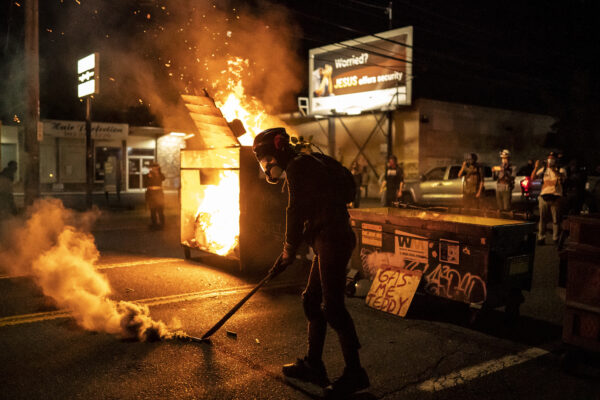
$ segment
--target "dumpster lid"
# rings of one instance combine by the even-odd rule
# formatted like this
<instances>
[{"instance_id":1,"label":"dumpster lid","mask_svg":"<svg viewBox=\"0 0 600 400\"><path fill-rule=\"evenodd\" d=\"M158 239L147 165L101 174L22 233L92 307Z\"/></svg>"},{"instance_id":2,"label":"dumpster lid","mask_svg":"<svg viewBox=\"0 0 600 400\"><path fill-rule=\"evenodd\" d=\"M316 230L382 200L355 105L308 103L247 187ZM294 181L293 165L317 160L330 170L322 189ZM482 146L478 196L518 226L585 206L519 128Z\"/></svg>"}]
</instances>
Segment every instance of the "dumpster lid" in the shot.
<instances>
[{"instance_id":1,"label":"dumpster lid","mask_svg":"<svg viewBox=\"0 0 600 400\"><path fill-rule=\"evenodd\" d=\"M239 142L220 111L216 106L212 98L207 95L202 96L184 95L181 96L197 129L201 136L204 145L209 148L220 148L232 146L239 146Z\"/></svg>"},{"instance_id":2,"label":"dumpster lid","mask_svg":"<svg viewBox=\"0 0 600 400\"><path fill-rule=\"evenodd\" d=\"M429 221L439 221L450 222L474 225L479 225L491 227L496 226L531 224L531 222L498 218L485 217L457 214L436 212L425 210L417 210L401 209L393 207L379 207L374 208L349 209L350 216L355 219L368 219L370 215L376 214L381 216L405 218L414 218Z\"/></svg>"}]
</instances>

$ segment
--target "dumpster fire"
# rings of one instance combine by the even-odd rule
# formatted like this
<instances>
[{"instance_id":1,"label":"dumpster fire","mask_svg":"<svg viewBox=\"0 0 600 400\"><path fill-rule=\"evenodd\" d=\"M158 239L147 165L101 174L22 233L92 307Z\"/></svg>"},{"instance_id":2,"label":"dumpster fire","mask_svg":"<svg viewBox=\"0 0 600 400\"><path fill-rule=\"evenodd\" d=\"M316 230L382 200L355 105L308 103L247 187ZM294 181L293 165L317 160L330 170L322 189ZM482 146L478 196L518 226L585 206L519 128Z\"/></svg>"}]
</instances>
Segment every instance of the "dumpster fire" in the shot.
<instances>
[{"instance_id":1,"label":"dumpster fire","mask_svg":"<svg viewBox=\"0 0 600 400\"><path fill-rule=\"evenodd\" d=\"M254 167L249 164L255 163L249 149L255 136L268 127L286 125L277 118L270 116L261 102L255 98L246 94L242 77L244 69L248 67L249 61L239 58L230 58L227 63L227 70L223 72L226 77L226 89L216 92L214 100L205 92L204 96L182 95L183 99L197 128L199 135L188 140L186 147L181 156L181 185L182 189L181 206L181 233L182 243L186 249L195 248L209 253L236 259L240 258L239 238L240 234L241 206L247 196L240 193L243 183L241 173L242 169ZM254 174L258 177L258 167Z\"/></svg>"},{"instance_id":2,"label":"dumpster fire","mask_svg":"<svg viewBox=\"0 0 600 400\"><path fill-rule=\"evenodd\" d=\"M239 234L239 177L234 171L227 171L220 174L216 185L208 185L204 192L203 198L200 202L195 219L195 241L198 246L218 255L225 256L234 253L237 249Z\"/></svg>"},{"instance_id":3,"label":"dumpster fire","mask_svg":"<svg viewBox=\"0 0 600 400\"><path fill-rule=\"evenodd\" d=\"M187 141L185 150L181 151L181 242L184 247L186 257L190 258L190 250L194 249L240 261L241 268L252 257L254 263L265 257L254 254L261 238L275 234L279 242L282 236L284 215L279 216L274 210L285 210L285 200L280 188L268 188L260 174L260 170L250 147L255 136L267 127L284 125L281 121L269 115L259 101L245 94L241 79L233 79L228 84L229 92L218 92L214 101L206 92L204 96L182 95L199 134ZM239 68L244 65L244 61L237 59L230 63L230 73L235 77ZM266 257L272 261L277 253L266 251Z\"/></svg>"}]
</instances>

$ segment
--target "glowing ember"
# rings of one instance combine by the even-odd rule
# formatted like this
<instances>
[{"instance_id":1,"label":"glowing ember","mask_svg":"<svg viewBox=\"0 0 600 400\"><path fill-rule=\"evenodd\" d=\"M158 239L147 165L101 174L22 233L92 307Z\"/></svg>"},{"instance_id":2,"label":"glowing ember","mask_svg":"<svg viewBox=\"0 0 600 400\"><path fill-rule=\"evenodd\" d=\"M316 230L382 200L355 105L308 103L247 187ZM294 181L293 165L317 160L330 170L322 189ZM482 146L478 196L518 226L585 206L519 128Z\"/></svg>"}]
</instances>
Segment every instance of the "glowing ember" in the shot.
<instances>
[{"instance_id":1,"label":"glowing ember","mask_svg":"<svg viewBox=\"0 0 600 400\"><path fill-rule=\"evenodd\" d=\"M220 255L228 255L234 252L238 243L239 235L239 218L240 214L239 203L239 176L237 172L233 171L225 171L220 173L220 180L218 185L208 185L203 192L204 196L198 208L198 212L196 216L196 242L211 252Z\"/></svg>"}]
</instances>

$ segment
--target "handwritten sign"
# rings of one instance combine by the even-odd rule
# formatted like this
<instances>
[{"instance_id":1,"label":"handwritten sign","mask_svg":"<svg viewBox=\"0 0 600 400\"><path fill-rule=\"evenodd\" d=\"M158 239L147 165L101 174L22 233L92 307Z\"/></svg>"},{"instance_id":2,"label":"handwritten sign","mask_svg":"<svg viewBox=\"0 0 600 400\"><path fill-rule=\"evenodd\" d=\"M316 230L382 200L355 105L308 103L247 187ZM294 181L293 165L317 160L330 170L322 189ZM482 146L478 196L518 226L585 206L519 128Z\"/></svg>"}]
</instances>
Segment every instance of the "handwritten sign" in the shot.
<instances>
[{"instance_id":1,"label":"handwritten sign","mask_svg":"<svg viewBox=\"0 0 600 400\"><path fill-rule=\"evenodd\" d=\"M378 270L372 285L366 298L366 304L371 307L376 309L403 317L406 315L422 276L422 271L412 271L401 268L382 268Z\"/></svg>"}]
</instances>

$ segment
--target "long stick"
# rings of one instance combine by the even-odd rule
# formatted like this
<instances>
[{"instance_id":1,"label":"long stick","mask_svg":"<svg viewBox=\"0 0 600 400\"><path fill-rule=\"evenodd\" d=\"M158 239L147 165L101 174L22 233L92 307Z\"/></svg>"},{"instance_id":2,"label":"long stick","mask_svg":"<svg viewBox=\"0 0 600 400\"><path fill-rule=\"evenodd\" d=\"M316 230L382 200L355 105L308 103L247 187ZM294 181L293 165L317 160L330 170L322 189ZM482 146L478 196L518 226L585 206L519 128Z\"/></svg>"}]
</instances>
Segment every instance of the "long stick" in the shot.
<instances>
[{"instance_id":1,"label":"long stick","mask_svg":"<svg viewBox=\"0 0 600 400\"><path fill-rule=\"evenodd\" d=\"M201 340L206 340L216 332L239 308L251 297L265 284L275 275L270 273L262 279L255 288L254 288L241 300L220 320L208 331L201 337Z\"/></svg>"}]
</instances>

